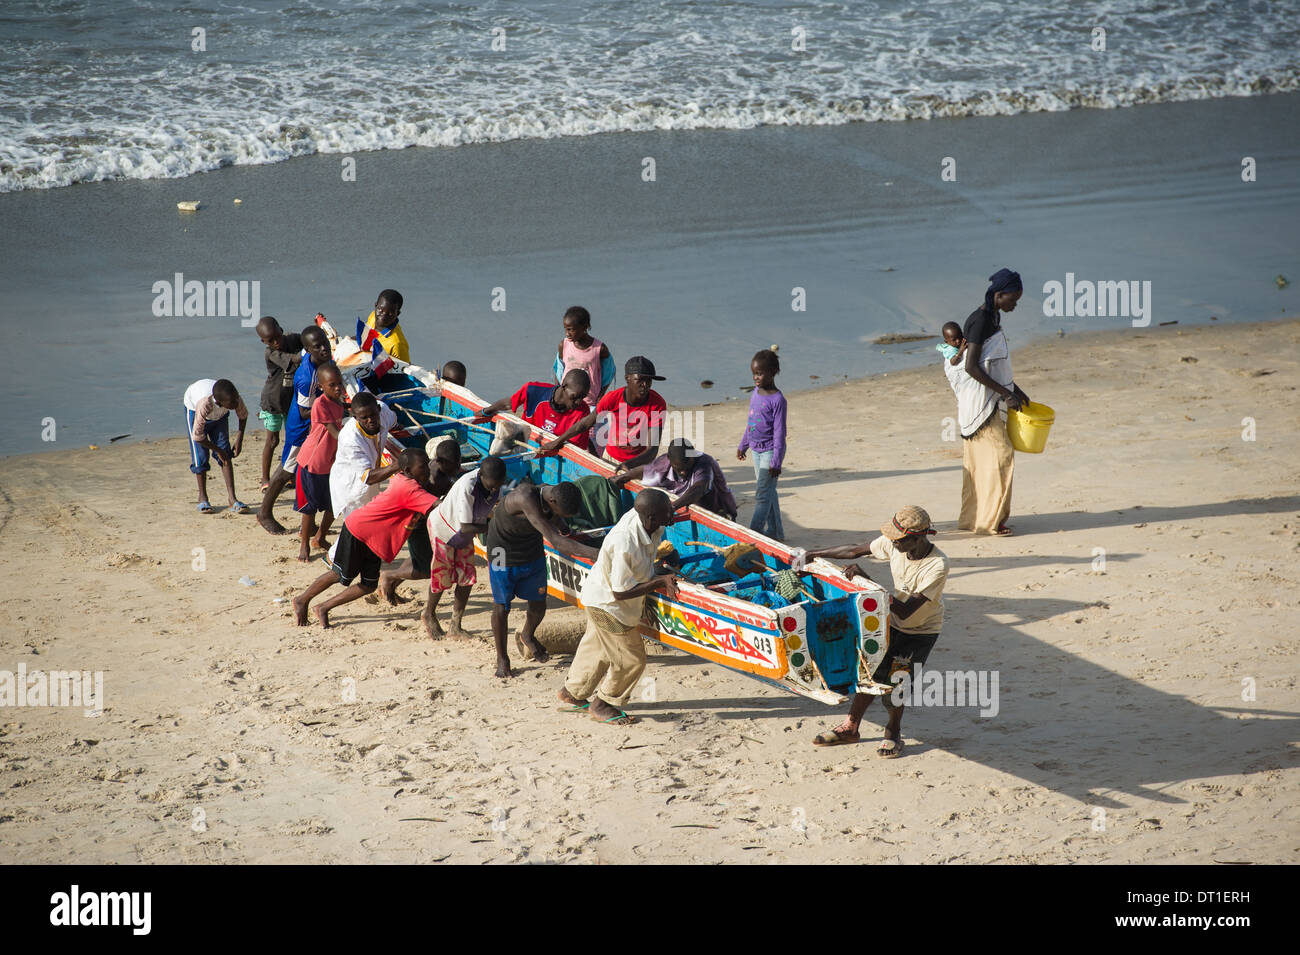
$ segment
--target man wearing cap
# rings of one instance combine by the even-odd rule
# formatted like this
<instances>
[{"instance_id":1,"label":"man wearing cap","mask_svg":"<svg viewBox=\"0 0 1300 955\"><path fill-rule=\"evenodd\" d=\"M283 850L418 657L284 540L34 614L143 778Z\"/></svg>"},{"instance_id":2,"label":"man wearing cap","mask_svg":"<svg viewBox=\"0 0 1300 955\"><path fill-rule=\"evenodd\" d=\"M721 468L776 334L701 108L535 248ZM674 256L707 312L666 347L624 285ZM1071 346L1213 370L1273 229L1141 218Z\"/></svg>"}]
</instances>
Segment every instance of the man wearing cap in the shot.
<instances>
[{"instance_id":1,"label":"man wearing cap","mask_svg":"<svg viewBox=\"0 0 1300 955\"><path fill-rule=\"evenodd\" d=\"M889 683L894 673L905 672L910 676L912 663L924 663L938 638L944 615L942 597L949 566L948 557L928 539L934 532L927 511L911 504L901 509L881 529L882 535L866 543L808 552L807 558L853 559L868 555L889 562L896 592L890 598L890 641L888 651L872 677L875 682ZM860 741L859 724L874 695L856 692L847 718L840 726L816 736L815 745L836 745ZM890 694L883 699L889 718L877 755L894 759L902 753L901 720L904 707ZM844 568L845 576L871 578L854 563Z\"/></svg>"},{"instance_id":2,"label":"man wearing cap","mask_svg":"<svg viewBox=\"0 0 1300 955\"><path fill-rule=\"evenodd\" d=\"M608 392L600 399L594 410L555 439L542 445L543 451L554 452L570 440L585 433L603 416L604 441L597 440L597 444L604 444L604 458L615 466L616 474L647 464L657 456L661 431L667 406L663 398L651 388L652 381L664 381L666 377L657 375L654 364L645 356L634 356L625 363L625 387Z\"/></svg>"}]
</instances>

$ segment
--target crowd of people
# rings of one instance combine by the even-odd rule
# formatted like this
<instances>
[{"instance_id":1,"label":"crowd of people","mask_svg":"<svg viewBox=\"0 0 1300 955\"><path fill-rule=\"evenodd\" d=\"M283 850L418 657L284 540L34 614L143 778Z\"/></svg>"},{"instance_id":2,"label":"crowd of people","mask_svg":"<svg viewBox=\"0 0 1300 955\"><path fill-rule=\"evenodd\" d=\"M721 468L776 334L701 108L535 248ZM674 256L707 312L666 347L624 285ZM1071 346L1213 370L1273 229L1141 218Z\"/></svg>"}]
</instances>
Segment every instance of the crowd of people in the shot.
<instances>
[{"instance_id":1,"label":"crowd of people","mask_svg":"<svg viewBox=\"0 0 1300 955\"><path fill-rule=\"evenodd\" d=\"M675 511L694 504L735 521L738 507L717 459L680 438L659 449L667 404L652 384L665 380L644 355L627 359L620 388L611 349L592 335L588 309L569 307L548 380L532 380L482 409L470 424L483 427L504 410L551 435L540 451L553 454L569 442L605 459L615 472L552 485L508 484L504 455L520 436L507 420L496 423L489 452L466 471L459 442L450 435L410 449L393 438L397 415L382 400L365 390L349 398L325 332L317 324L289 334L269 315L257 324L267 370L258 413L268 435L262 451L259 524L273 535L286 533L272 509L283 491L293 484L301 562L324 550L329 568L292 601L297 624L329 627L332 610L375 592L394 605L407 602L396 590L403 581L430 581L421 620L429 637L466 636L462 620L477 576L472 542L483 534L493 606L491 617L499 678L511 676L506 620L513 599L524 600L528 610L514 643L526 659L549 659L535 632L546 612L547 577L544 544L592 565L580 589L588 625L558 696L564 709L620 726L637 721L623 709L647 662L639 628L647 594L676 596L678 576L656 564L656 553ZM1014 310L1023 288L1018 274L1005 268L991 276L984 303L961 324L943 327L942 366L956 397L963 444L963 480L959 528L984 533L1007 534L1014 455L1005 428L1006 411L1029 400L1014 381L1000 315ZM926 510L912 505L899 510L874 540L810 553L810 557L854 559L868 556L890 562L895 591L891 604L889 653L872 677L881 683L929 656L942 623L948 559L929 539L934 532ZM753 459L756 491L750 528L776 540L785 539L778 494L787 442L787 399L774 382L781 365L775 347L758 351L749 363L753 384L746 425L736 448L737 460ZM250 511L236 496L232 461L240 455L249 413L229 379L201 379L186 389L183 400L200 513L214 513L205 482L213 457L222 472L231 511ZM410 363L410 346L400 326L401 293L385 288L364 324L365 336L395 359ZM855 742L871 695L856 694L845 722L814 739L819 746ZM890 759L902 752L901 704L886 698L889 720L878 753ZM598 547L573 534L599 520L608 521ZM467 372L462 362L448 361L440 377L463 386ZM454 592L446 631L435 613L446 590ZM628 508L618 503L629 481L642 485ZM239 424L233 441L228 431L232 410ZM409 559L386 570L406 547ZM855 563L845 574L867 576ZM344 589L315 603L336 585Z\"/></svg>"}]
</instances>

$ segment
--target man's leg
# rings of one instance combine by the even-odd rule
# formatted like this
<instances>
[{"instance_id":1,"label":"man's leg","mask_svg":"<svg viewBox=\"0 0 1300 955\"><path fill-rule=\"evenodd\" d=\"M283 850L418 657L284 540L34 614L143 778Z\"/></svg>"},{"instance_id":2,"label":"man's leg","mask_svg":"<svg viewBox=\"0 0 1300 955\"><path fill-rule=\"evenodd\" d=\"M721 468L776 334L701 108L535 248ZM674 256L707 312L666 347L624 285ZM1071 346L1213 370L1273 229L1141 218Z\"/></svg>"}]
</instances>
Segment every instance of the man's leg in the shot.
<instances>
[{"instance_id":1,"label":"man's leg","mask_svg":"<svg viewBox=\"0 0 1300 955\"><path fill-rule=\"evenodd\" d=\"M228 502L231 507L235 506L238 500L235 490L234 478L233 461L227 452L226 457L221 466L222 474L228 495Z\"/></svg>"},{"instance_id":2,"label":"man's leg","mask_svg":"<svg viewBox=\"0 0 1300 955\"><path fill-rule=\"evenodd\" d=\"M608 632L598 624L596 628L604 659L608 662L608 667L591 702L589 710L595 720L616 725L626 725L636 722L636 718L625 715L623 709L633 689L644 671L646 664L645 647L638 628L634 628L625 633Z\"/></svg>"},{"instance_id":3,"label":"man's leg","mask_svg":"<svg viewBox=\"0 0 1300 955\"><path fill-rule=\"evenodd\" d=\"M527 612L524 625L519 634L519 638L524 654L540 664L549 661L549 654L541 644L535 639L535 631L537 627L545 617L547 607L545 598L538 600L529 600L527 606Z\"/></svg>"},{"instance_id":4,"label":"man's leg","mask_svg":"<svg viewBox=\"0 0 1300 955\"><path fill-rule=\"evenodd\" d=\"M491 623L497 659L497 669L495 675L500 678L508 678L514 675L511 669L506 644L509 604L494 602L491 617Z\"/></svg>"},{"instance_id":5,"label":"man's leg","mask_svg":"<svg viewBox=\"0 0 1300 955\"><path fill-rule=\"evenodd\" d=\"M564 685L559 692L559 699L563 702L572 705L579 705L587 702L603 678L608 668L608 663L604 660L600 640L596 632L596 625L587 613L587 622L583 637L575 651Z\"/></svg>"},{"instance_id":6,"label":"man's leg","mask_svg":"<svg viewBox=\"0 0 1300 955\"><path fill-rule=\"evenodd\" d=\"M857 742L860 738L860 725L865 712L875 697L871 694L861 693L855 693L851 702L849 714L843 722L827 732L819 734L814 739L814 743L818 745L831 745L841 742Z\"/></svg>"},{"instance_id":7,"label":"man's leg","mask_svg":"<svg viewBox=\"0 0 1300 955\"><path fill-rule=\"evenodd\" d=\"M313 522L313 515L303 513L300 528L300 548L298 559L301 563L310 561L310 541L313 530L312 526Z\"/></svg>"},{"instance_id":8,"label":"man's leg","mask_svg":"<svg viewBox=\"0 0 1300 955\"><path fill-rule=\"evenodd\" d=\"M342 592L324 603L317 606L316 611L317 619L321 626L327 628L331 626L328 619L328 613L339 606L362 598L374 592L377 588L377 583L369 583L359 582L348 587Z\"/></svg>"},{"instance_id":9,"label":"man's leg","mask_svg":"<svg viewBox=\"0 0 1300 955\"><path fill-rule=\"evenodd\" d=\"M261 483L264 486L270 483L271 467L274 458L274 454L279 444L280 432L267 430L261 457Z\"/></svg>"},{"instance_id":10,"label":"man's leg","mask_svg":"<svg viewBox=\"0 0 1300 955\"><path fill-rule=\"evenodd\" d=\"M439 639L445 634L435 616L435 612L443 592L439 590L430 590L427 594L425 603L421 618L426 634L432 639Z\"/></svg>"},{"instance_id":11,"label":"man's leg","mask_svg":"<svg viewBox=\"0 0 1300 955\"><path fill-rule=\"evenodd\" d=\"M471 585L455 586L452 617L449 626L449 633L452 637L466 639L471 635L463 629L462 620L472 588Z\"/></svg>"},{"instance_id":12,"label":"man's leg","mask_svg":"<svg viewBox=\"0 0 1300 955\"><path fill-rule=\"evenodd\" d=\"M269 533L277 535L284 534L286 530L274 517L272 511L273 506L280 494L293 478L293 473L288 471L281 467L273 476L261 503L257 518L259 524Z\"/></svg>"},{"instance_id":13,"label":"man's leg","mask_svg":"<svg viewBox=\"0 0 1300 955\"><path fill-rule=\"evenodd\" d=\"M385 571L381 574L379 586L379 593L390 605L397 606L408 601L408 598L402 597L396 594L395 588L400 581L415 579L416 575L415 569L412 561L408 559L395 569Z\"/></svg>"},{"instance_id":14,"label":"man's leg","mask_svg":"<svg viewBox=\"0 0 1300 955\"><path fill-rule=\"evenodd\" d=\"M206 486L206 480L207 474L205 470L196 474L198 490L198 504L208 503L208 496Z\"/></svg>"},{"instance_id":15,"label":"man's leg","mask_svg":"<svg viewBox=\"0 0 1300 955\"><path fill-rule=\"evenodd\" d=\"M319 549L327 549L327 543L326 536L333 522L333 513L329 510L325 510L322 514L319 528L314 537L314 542Z\"/></svg>"},{"instance_id":16,"label":"man's leg","mask_svg":"<svg viewBox=\"0 0 1300 955\"><path fill-rule=\"evenodd\" d=\"M311 601L330 587L340 582L338 574L331 570L317 578L304 592L293 600L296 622L298 626L306 626L308 622L308 608Z\"/></svg>"}]
</instances>

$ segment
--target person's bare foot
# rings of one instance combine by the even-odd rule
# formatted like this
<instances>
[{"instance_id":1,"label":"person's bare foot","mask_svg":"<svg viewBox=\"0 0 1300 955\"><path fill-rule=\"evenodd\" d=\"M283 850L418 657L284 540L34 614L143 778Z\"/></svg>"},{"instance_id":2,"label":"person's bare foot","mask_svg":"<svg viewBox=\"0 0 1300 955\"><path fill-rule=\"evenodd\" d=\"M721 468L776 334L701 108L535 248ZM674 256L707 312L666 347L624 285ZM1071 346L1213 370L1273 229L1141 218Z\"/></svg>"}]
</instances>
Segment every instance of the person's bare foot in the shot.
<instances>
[{"instance_id":1,"label":"person's bare foot","mask_svg":"<svg viewBox=\"0 0 1300 955\"><path fill-rule=\"evenodd\" d=\"M331 627L328 617L328 613L321 606L317 606L315 610L315 615L320 626L327 629Z\"/></svg>"},{"instance_id":2,"label":"person's bare foot","mask_svg":"<svg viewBox=\"0 0 1300 955\"><path fill-rule=\"evenodd\" d=\"M640 721L637 718L629 715L621 710L614 707L598 697L592 697L588 710L595 721L612 725L631 725Z\"/></svg>"},{"instance_id":3,"label":"person's bare foot","mask_svg":"<svg viewBox=\"0 0 1300 955\"><path fill-rule=\"evenodd\" d=\"M452 638L461 641L469 641L473 639L473 635L463 628L461 617L453 614L452 618L449 623L447 633Z\"/></svg>"},{"instance_id":4,"label":"person's bare foot","mask_svg":"<svg viewBox=\"0 0 1300 955\"><path fill-rule=\"evenodd\" d=\"M297 559L300 562L306 563L310 561L310 547L305 544L301 546Z\"/></svg>"},{"instance_id":5,"label":"person's bare foot","mask_svg":"<svg viewBox=\"0 0 1300 955\"><path fill-rule=\"evenodd\" d=\"M526 659L541 663L549 662L549 654L541 644L536 639L534 635L526 638L517 633L516 641L521 653Z\"/></svg>"},{"instance_id":6,"label":"person's bare foot","mask_svg":"<svg viewBox=\"0 0 1300 955\"><path fill-rule=\"evenodd\" d=\"M397 606L409 602L409 598L399 596L396 592L396 587L400 579L386 574L381 574L379 585L379 592L383 599L392 606Z\"/></svg>"},{"instance_id":7,"label":"person's bare foot","mask_svg":"<svg viewBox=\"0 0 1300 955\"><path fill-rule=\"evenodd\" d=\"M294 598L292 602L294 607L296 623L299 627L308 625L308 603L300 596Z\"/></svg>"},{"instance_id":8,"label":"person's bare foot","mask_svg":"<svg viewBox=\"0 0 1300 955\"><path fill-rule=\"evenodd\" d=\"M445 635L441 626L433 613L425 612L421 618L426 634L430 639L439 640Z\"/></svg>"},{"instance_id":9,"label":"person's bare foot","mask_svg":"<svg viewBox=\"0 0 1300 955\"><path fill-rule=\"evenodd\" d=\"M273 517L274 516L259 514L256 521L269 533L275 535L282 535L286 532L286 528Z\"/></svg>"},{"instance_id":10,"label":"person's bare foot","mask_svg":"<svg viewBox=\"0 0 1300 955\"><path fill-rule=\"evenodd\" d=\"M499 658L495 676L499 678L505 679L513 677L515 674L509 663L509 659Z\"/></svg>"},{"instance_id":11,"label":"person's bare foot","mask_svg":"<svg viewBox=\"0 0 1300 955\"><path fill-rule=\"evenodd\" d=\"M319 532L316 536L312 537L310 543L320 550L328 550L329 546L328 541L322 538Z\"/></svg>"}]
</instances>

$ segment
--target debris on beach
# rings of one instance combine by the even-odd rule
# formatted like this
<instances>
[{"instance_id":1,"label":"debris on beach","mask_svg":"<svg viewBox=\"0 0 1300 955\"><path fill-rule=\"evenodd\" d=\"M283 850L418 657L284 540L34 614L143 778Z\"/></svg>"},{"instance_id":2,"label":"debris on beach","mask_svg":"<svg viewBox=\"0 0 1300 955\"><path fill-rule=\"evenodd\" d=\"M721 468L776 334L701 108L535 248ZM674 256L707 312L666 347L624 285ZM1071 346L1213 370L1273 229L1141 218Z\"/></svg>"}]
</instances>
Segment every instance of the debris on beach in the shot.
<instances>
[{"instance_id":1,"label":"debris on beach","mask_svg":"<svg viewBox=\"0 0 1300 955\"><path fill-rule=\"evenodd\" d=\"M256 585L256 581L247 574L239 579L239 583L247 587L251 587Z\"/></svg>"},{"instance_id":2,"label":"debris on beach","mask_svg":"<svg viewBox=\"0 0 1300 955\"><path fill-rule=\"evenodd\" d=\"M930 334L898 333L888 333L873 340L872 344L881 345L887 345L898 344L931 339L938 336Z\"/></svg>"},{"instance_id":3,"label":"debris on beach","mask_svg":"<svg viewBox=\"0 0 1300 955\"><path fill-rule=\"evenodd\" d=\"M117 441L131 436L131 434L127 433L110 438L110 444Z\"/></svg>"},{"instance_id":4,"label":"debris on beach","mask_svg":"<svg viewBox=\"0 0 1300 955\"><path fill-rule=\"evenodd\" d=\"M1184 356L1179 359L1183 363L1197 363L1198 359L1193 356Z\"/></svg>"},{"instance_id":5,"label":"debris on beach","mask_svg":"<svg viewBox=\"0 0 1300 955\"><path fill-rule=\"evenodd\" d=\"M197 212L201 203L197 200L192 200L190 201L181 201L177 203L178 210L185 212Z\"/></svg>"},{"instance_id":6,"label":"debris on beach","mask_svg":"<svg viewBox=\"0 0 1300 955\"><path fill-rule=\"evenodd\" d=\"M1275 281L1279 290L1286 288L1290 284L1284 275L1278 274L1275 279Z\"/></svg>"},{"instance_id":7,"label":"debris on beach","mask_svg":"<svg viewBox=\"0 0 1300 955\"><path fill-rule=\"evenodd\" d=\"M715 385L714 381L707 379L700 381L700 387L706 389L711 389Z\"/></svg>"},{"instance_id":8,"label":"debris on beach","mask_svg":"<svg viewBox=\"0 0 1300 955\"><path fill-rule=\"evenodd\" d=\"M99 445L97 445L92 444L88 446L89 450L98 450Z\"/></svg>"},{"instance_id":9,"label":"debris on beach","mask_svg":"<svg viewBox=\"0 0 1300 955\"><path fill-rule=\"evenodd\" d=\"M1175 325L1178 324L1178 320L1167 321L1158 323L1159 326Z\"/></svg>"}]
</instances>

